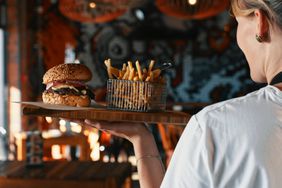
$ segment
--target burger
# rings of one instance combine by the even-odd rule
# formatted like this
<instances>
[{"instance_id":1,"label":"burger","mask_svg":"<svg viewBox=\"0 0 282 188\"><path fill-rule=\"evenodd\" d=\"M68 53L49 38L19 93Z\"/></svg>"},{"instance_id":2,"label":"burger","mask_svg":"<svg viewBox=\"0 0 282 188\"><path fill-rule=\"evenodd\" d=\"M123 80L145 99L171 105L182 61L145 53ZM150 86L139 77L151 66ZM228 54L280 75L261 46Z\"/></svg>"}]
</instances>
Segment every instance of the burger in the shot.
<instances>
[{"instance_id":1,"label":"burger","mask_svg":"<svg viewBox=\"0 0 282 188\"><path fill-rule=\"evenodd\" d=\"M81 64L62 64L53 67L46 72L43 77L43 84L46 84L46 90L43 92L42 97L44 103L54 104L83 107L89 106L91 102L91 98L92 99L96 98L94 94L91 90L85 83L91 80L92 74L90 70L85 65Z\"/></svg>"}]
</instances>

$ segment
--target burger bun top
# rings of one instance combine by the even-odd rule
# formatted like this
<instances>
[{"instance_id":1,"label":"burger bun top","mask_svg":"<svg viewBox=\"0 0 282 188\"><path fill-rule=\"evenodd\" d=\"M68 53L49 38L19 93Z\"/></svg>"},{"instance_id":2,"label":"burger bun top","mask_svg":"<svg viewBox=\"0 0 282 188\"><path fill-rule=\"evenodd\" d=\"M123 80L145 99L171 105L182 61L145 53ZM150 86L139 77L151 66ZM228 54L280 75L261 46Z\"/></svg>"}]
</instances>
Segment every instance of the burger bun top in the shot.
<instances>
[{"instance_id":1,"label":"burger bun top","mask_svg":"<svg viewBox=\"0 0 282 188\"><path fill-rule=\"evenodd\" d=\"M56 81L73 80L86 82L91 80L92 76L92 74L88 67L82 64L76 64L73 63L69 64L61 64L53 67L46 72L43 77L43 84L45 84Z\"/></svg>"}]
</instances>

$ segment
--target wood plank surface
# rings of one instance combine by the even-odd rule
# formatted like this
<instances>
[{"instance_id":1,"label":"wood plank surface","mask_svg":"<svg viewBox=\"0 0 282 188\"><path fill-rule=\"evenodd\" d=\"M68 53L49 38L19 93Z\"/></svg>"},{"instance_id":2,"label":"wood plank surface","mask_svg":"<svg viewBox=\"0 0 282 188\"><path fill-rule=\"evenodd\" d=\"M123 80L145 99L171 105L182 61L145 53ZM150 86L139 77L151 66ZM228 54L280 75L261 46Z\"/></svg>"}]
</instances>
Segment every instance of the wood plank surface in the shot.
<instances>
[{"instance_id":1,"label":"wood plank surface","mask_svg":"<svg viewBox=\"0 0 282 188\"><path fill-rule=\"evenodd\" d=\"M186 125L191 117L189 114L182 112L169 111L159 112L131 112L125 111L109 110L105 108L91 108L80 110L66 110L48 109L32 105L23 105L22 109L23 115L41 116L58 117L62 118L75 119L88 119L95 120L118 121L125 122L123 121L131 122L135 122L158 123L169 124L180 125Z\"/></svg>"},{"instance_id":2,"label":"wood plank surface","mask_svg":"<svg viewBox=\"0 0 282 188\"><path fill-rule=\"evenodd\" d=\"M44 162L44 165L39 167L27 167L25 161L0 161L0 187L14 188L18 187L29 188L35 188L39 187L46 188L52 187L53 188L75 188L80 187L87 188L93 187L114 188L121 187L121 185L125 183L126 178L130 178L132 168L130 163L109 163L86 161L54 161Z\"/></svg>"}]
</instances>

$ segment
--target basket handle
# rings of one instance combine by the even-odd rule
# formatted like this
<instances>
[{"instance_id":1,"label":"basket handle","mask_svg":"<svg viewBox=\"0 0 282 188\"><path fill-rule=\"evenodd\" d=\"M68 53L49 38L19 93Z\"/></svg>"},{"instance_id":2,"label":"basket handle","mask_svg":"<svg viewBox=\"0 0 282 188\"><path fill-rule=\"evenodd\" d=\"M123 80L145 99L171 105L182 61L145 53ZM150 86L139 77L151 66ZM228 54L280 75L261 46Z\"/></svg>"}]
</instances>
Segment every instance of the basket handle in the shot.
<instances>
[{"instance_id":1,"label":"basket handle","mask_svg":"<svg viewBox=\"0 0 282 188\"><path fill-rule=\"evenodd\" d=\"M164 63L159 67L157 68L160 69L161 71L172 68L173 67L175 66L173 64L169 62L166 62Z\"/></svg>"}]
</instances>

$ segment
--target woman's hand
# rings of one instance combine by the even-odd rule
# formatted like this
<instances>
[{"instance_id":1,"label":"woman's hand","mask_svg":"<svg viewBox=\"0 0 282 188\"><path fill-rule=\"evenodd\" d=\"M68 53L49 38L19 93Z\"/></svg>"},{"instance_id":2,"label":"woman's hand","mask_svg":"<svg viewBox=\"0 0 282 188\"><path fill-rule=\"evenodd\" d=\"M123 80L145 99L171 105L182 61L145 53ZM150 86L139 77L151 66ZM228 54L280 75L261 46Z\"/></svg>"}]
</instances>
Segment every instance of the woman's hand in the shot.
<instances>
[{"instance_id":1,"label":"woman's hand","mask_svg":"<svg viewBox=\"0 0 282 188\"><path fill-rule=\"evenodd\" d=\"M109 133L129 140L133 145L135 154L137 161L140 160L137 164L138 171L140 179L140 183L141 187L145 187L150 188L160 187L162 180L164 176L164 170L162 162L159 157L159 153L153 136L145 124L141 123L116 122L114 122L85 120L85 124L95 127L101 130Z\"/></svg>"},{"instance_id":2,"label":"woman's hand","mask_svg":"<svg viewBox=\"0 0 282 188\"><path fill-rule=\"evenodd\" d=\"M124 138L135 144L141 140L141 139L145 139L150 137L152 136L149 130L145 124L143 123L139 123L119 122L115 122L101 121L85 120L84 123L88 125L96 128L102 131L104 131L116 136Z\"/></svg>"}]
</instances>

